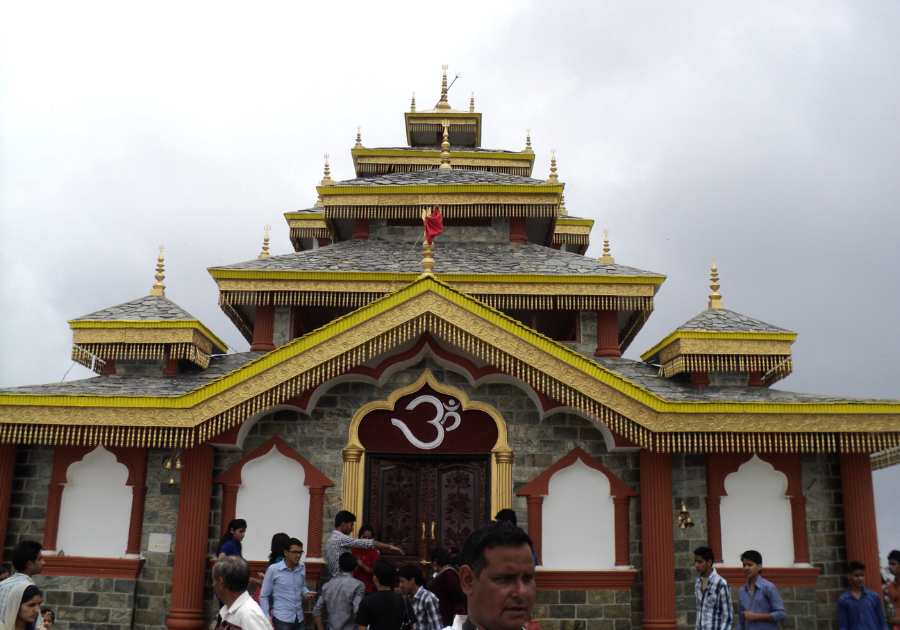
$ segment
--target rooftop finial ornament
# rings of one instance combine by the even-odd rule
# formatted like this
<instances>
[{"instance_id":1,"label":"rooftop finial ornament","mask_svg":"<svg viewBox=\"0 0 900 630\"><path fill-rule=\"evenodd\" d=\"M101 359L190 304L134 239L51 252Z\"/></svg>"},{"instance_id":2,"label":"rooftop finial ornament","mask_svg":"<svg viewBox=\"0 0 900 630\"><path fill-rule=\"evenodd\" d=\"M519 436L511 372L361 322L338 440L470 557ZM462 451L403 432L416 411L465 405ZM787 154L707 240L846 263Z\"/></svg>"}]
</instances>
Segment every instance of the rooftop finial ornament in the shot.
<instances>
[{"instance_id":1,"label":"rooftop finial ornament","mask_svg":"<svg viewBox=\"0 0 900 630\"><path fill-rule=\"evenodd\" d=\"M711 282L710 287L713 291L709 296L708 309L724 309L722 295L717 291L720 287L718 280L717 266L715 257L713 257L713 264L711 270Z\"/></svg>"},{"instance_id":2,"label":"rooftop finial ornament","mask_svg":"<svg viewBox=\"0 0 900 630\"><path fill-rule=\"evenodd\" d=\"M555 149L551 149L552 154L550 172L550 177L545 182L555 184L559 183L557 172L555 153Z\"/></svg>"},{"instance_id":3,"label":"rooftop finial ornament","mask_svg":"<svg viewBox=\"0 0 900 630\"><path fill-rule=\"evenodd\" d=\"M443 141L441 145L440 164L439 169L452 169L450 149L449 132L450 121L445 119L441 123L443 127Z\"/></svg>"},{"instance_id":4,"label":"rooftop finial ornament","mask_svg":"<svg viewBox=\"0 0 900 630\"><path fill-rule=\"evenodd\" d=\"M324 176L321 182L321 185L332 185L336 183L330 176L330 169L328 160L329 154L324 155L325 160L324 171Z\"/></svg>"},{"instance_id":5,"label":"rooftop finial ornament","mask_svg":"<svg viewBox=\"0 0 900 630\"><path fill-rule=\"evenodd\" d=\"M353 149L357 149L364 148L362 144L361 143L361 126L357 126L357 130L356 143Z\"/></svg>"},{"instance_id":6,"label":"rooftop finial ornament","mask_svg":"<svg viewBox=\"0 0 900 630\"><path fill-rule=\"evenodd\" d=\"M447 73L448 65L443 65L443 75L442 82L441 95L440 100L435 109L445 109L449 110L451 108L448 102L447 93L448 89L447 80Z\"/></svg>"},{"instance_id":7,"label":"rooftop finial ornament","mask_svg":"<svg viewBox=\"0 0 900 630\"><path fill-rule=\"evenodd\" d=\"M614 258L610 254L609 240L608 237L609 232L608 228L603 230L604 236L603 255L597 260L607 264L614 264L615 262Z\"/></svg>"},{"instance_id":8,"label":"rooftop finial ornament","mask_svg":"<svg viewBox=\"0 0 900 630\"><path fill-rule=\"evenodd\" d=\"M412 93L411 107L410 111L411 113L415 113L416 111L415 92Z\"/></svg>"},{"instance_id":9,"label":"rooftop finial ornament","mask_svg":"<svg viewBox=\"0 0 900 630\"><path fill-rule=\"evenodd\" d=\"M269 252L269 232L271 229L271 225L268 224L264 226L265 233L262 250L261 254L258 257L258 259L263 259L271 257L271 255Z\"/></svg>"},{"instance_id":10,"label":"rooftop finial ornament","mask_svg":"<svg viewBox=\"0 0 900 630\"><path fill-rule=\"evenodd\" d=\"M568 214L567 210L565 206L565 199L564 194L561 194L560 201L559 214L563 216L568 216Z\"/></svg>"},{"instance_id":11,"label":"rooftop finial ornament","mask_svg":"<svg viewBox=\"0 0 900 630\"><path fill-rule=\"evenodd\" d=\"M470 105L469 113L475 113L474 94L474 92L471 92Z\"/></svg>"},{"instance_id":12,"label":"rooftop finial ornament","mask_svg":"<svg viewBox=\"0 0 900 630\"><path fill-rule=\"evenodd\" d=\"M160 244L159 249L160 253L159 253L155 276L156 282L152 286L150 293L151 296L160 296L165 297L165 285L163 281L165 277L164 272L164 258L163 253L164 246Z\"/></svg>"},{"instance_id":13,"label":"rooftop finial ornament","mask_svg":"<svg viewBox=\"0 0 900 630\"><path fill-rule=\"evenodd\" d=\"M421 262L423 269L423 273L420 278L434 276L433 271L435 264L433 256L433 243L436 236L443 232L443 218L439 206L435 205L433 208L423 207L421 215L424 224L425 240L423 247L423 258Z\"/></svg>"},{"instance_id":14,"label":"rooftop finial ornament","mask_svg":"<svg viewBox=\"0 0 900 630\"><path fill-rule=\"evenodd\" d=\"M526 129L526 147L522 153L534 154L531 144L530 133L530 129Z\"/></svg>"}]
</instances>

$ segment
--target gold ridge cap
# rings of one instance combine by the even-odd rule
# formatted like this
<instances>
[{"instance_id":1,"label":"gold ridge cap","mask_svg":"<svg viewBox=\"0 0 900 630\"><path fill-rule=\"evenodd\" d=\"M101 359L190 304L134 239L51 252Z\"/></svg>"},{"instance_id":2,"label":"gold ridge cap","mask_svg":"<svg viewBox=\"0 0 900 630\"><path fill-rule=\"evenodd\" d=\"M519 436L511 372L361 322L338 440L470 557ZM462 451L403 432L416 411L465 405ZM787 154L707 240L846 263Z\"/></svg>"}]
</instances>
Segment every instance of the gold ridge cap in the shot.
<instances>
[{"instance_id":1,"label":"gold ridge cap","mask_svg":"<svg viewBox=\"0 0 900 630\"><path fill-rule=\"evenodd\" d=\"M206 269L214 279L302 280L369 281L389 281L394 280L411 282L419 278L419 273L355 272L327 271L271 270L249 269L225 269L217 267L211 267ZM444 274L438 273L434 275L444 282L476 282L571 284L648 284L662 285L667 277L662 275L640 276L564 275L560 276L533 274Z\"/></svg>"}]
</instances>

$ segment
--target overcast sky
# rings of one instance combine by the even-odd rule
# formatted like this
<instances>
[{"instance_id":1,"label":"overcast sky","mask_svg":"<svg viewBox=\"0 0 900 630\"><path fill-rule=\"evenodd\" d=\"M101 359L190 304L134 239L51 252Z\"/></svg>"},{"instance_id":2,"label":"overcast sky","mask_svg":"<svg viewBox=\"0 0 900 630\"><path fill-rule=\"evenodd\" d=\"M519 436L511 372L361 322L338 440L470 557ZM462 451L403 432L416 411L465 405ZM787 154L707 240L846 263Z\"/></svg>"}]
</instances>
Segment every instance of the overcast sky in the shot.
<instances>
[{"instance_id":1,"label":"overcast sky","mask_svg":"<svg viewBox=\"0 0 900 630\"><path fill-rule=\"evenodd\" d=\"M248 346L216 305L216 287L205 267L256 258L266 222L272 224L272 253L292 252L283 213L313 205L326 151L336 180L354 177L349 153L359 124L365 147L404 145L403 116L414 90L421 110L439 98L441 64L462 75L450 92L450 105L463 110L472 91L484 117L483 146L521 151L529 127L537 157L535 177L547 177L551 147L556 149L569 213L597 221L589 256L599 256L603 228L608 228L616 262L667 274L652 317L626 355L634 358L707 305L710 257L718 256L725 307L795 331L795 374L778 385L787 390L899 399L896 358L900 350L897 313L900 176L900 3L817 2L581 2L331 3L3 2L0 30L0 259L3 280L0 289L0 387L58 381L70 367L71 318L145 295L151 286L158 244L165 244L167 294L241 352ZM881 495L900 483L898 468L876 477ZM90 376L76 365L66 379ZM900 527L890 544L900 548Z\"/></svg>"}]
</instances>

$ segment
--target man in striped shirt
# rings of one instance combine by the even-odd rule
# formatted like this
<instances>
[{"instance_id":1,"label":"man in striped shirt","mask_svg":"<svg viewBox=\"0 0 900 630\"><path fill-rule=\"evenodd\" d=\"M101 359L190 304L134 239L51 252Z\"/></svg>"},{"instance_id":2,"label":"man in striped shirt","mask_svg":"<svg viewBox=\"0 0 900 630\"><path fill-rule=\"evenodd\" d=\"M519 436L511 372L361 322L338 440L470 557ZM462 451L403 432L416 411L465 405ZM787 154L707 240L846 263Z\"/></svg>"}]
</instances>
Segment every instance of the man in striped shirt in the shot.
<instances>
[{"instance_id":1,"label":"man in striped shirt","mask_svg":"<svg viewBox=\"0 0 900 630\"><path fill-rule=\"evenodd\" d=\"M714 569L714 553L709 547L700 547L694 550L694 565L698 575L695 585L696 617L695 630L731 630L734 622L730 589L727 583Z\"/></svg>"},{"instance_id":2,"label":"man in striped shirt","mask_svg":"<svg viewBox=\"0 0 900 630\"><path fill-rule=\"evenodd\" d=\"M438 596L424 588L425 581L420 567L414 564L406 564L398 570L399 580L401 592L407 596L410 602L417 621L415 630L441 630L444 626L440 613Z\"/></svg>"}]
</instances>

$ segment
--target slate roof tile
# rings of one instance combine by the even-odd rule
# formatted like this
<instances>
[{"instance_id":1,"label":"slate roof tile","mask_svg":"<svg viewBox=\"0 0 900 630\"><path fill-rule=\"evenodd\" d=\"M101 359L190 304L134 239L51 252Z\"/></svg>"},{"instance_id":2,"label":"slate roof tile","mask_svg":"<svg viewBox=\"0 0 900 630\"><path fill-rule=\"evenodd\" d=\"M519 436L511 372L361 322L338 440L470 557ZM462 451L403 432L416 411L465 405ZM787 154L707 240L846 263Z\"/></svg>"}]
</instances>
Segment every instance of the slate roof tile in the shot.
<instances>
[{"instance_id":1,"label":"slate roof tile","mask_svg":"<svg viewBox=\"0 0 900 630\"><path fill-rule=\"evenodd\" d=\"M682 331L731 332L785 333L790 331L726 309L707 309L676 329Z\"/></svg>"},{"instance_id":2,"label":"slate roof tile","mask_svg":"<svg viewBox=\"0 0 900 630\"><path fill-rule=\"evenodd\" d=\"M392 173L370 177L347 180L336 182L336 186L390 186L443 185L527 185L531 186L550 185L544 180L501 173L461 169L431 169L421 171L397 173Z\"/></svg>"},{"instance_id":3,"label":"slate roof tile","mask_svg":"<svg viewBox=\"0 0 900 630\"><path fill-rule=\"evenodd\" d=\"M146 296L76 318L72 321L108 321L125 320L144 321L167 320L191 320L198 319L164 296Z\"/></svg>"}]
</instances>

